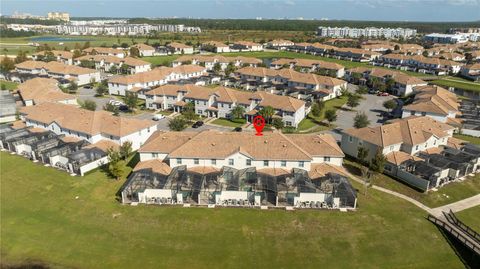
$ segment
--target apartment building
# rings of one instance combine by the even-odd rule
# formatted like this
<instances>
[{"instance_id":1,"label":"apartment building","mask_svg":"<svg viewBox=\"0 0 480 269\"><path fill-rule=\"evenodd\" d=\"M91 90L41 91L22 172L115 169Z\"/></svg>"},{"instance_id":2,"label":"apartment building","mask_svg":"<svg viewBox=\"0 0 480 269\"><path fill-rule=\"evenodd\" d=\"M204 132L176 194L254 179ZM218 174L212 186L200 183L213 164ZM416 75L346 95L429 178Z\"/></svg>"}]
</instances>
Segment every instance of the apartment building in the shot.
<instances>
[{"instance_id":1,"label":"apartment building","mask_svg":"<svg viewBox=\"0 0 480 269\"><path fill-rule=\"evenodd\" d=\"M414 100L410 105L403 106L402 118L413 116L428 116L440 122L447 123L454 126L458 126L459 122L455 120L456 117L459 112L459 105L456 94L436 85L427 85L425 86L418 86L414 88L415 95Z\"/></svg>"},{"instance_id":2,"label":"apartment building","mask_svg":"<svg viewBox=\"0 0 480 269\"><path fill-rule=\"evenodd\" d=\"M275 109L275 116L281 118L287 126L297 127L300 122L305 118L305 102L291 97L277 95L264 92L245 92L223 87L211 88L188 84L189 85L177 85L169 84L158 87L146 92L146 107L150 109L162 110L169 109L180 112L187 103L193 103L195 106L195 113L202 116L220 118L230 118L232 109L237 106L242 106L246 113L245 118L251 122L256 114L264 107L269 106Z\"/></svg>"},{"instance_id":3,"label":"apartment building","mask_svg":"<svg viewBox=\"0 0 480 269\"><path fill-rule=\"evenodd\" d=\"M48 78L34 78L18 85L17 90L19 96L24 106L29 106L36 105L47 102L56 102L64 104L77 105L77 101L76 96L62 92L58 85L58 81L54 79Z\"/></svg>"},{"instance_id":4,"label":"apartment building","mask_svg":"<svg viewBox=\"0 0 480 269\"><path fill-rule=\"evenodd\" d=\"M235 57L227 57L220 55L212 55L214 56L206 55L184 55L186 56L181 56L172 62L172 66L175 67L184 64L202 65L208 70L213 70L216 64L220 65L221 70L225 70L229 64L233 65L235 67L240 67L247 66L256 67L262 63L262 60L256 58L239 56Z\"/></svg>"},{"instance_id":5,"label":"apartment building","mask_svg":"<svg viewBox=\"0 0 480 269\"><path fill-rule=\"evenodd\" d=\"M392 68L417 72L429 74L442 75L446 75L450 73L455 74L459 72L463 64L453 61L437 58L430 58L419 55L412 56L408 56L400 54L389 54L380 56L374 64Z\"/></svg>"},{"instance_id":6,"label":"apartment building","mask_svg":"<svg viewBox=\"0 0 480 269\"><path fill-rule=\"evenodd\" d=\"M47 59L49 55L56 61L67 65L72 65L73 63L73 53L69 51L50 50L52 51L43 51L32 54L32 59L37 61L41 61Z\"/></svg>"},{"instance_id":7,"label":"apartment building","mask_svg":"<svg viewBox=\"0 0 480 269\"><path fill-rule=\"evenodd\" d=\"M156 25L142 24L130 24L120 20L115 21L109 20L105 20L110 22L108 23L99 23L99 21L84 21L80 23L71 22L71 23L54 26L54 28L58 34L79 35L123 35L146 35L153 32L189 32L196 33L201 32L201 27L188 27L184 25L174 25L160 24Z\"/></svg>"},{"instance_id":8,"label":"apartment building","mask_svg":"<svg viewBox=\"0 0 480 269\"><path fill-rule=\"evenodd\" d=\"M120 58L115 56L107 55L97 55L87 55L75 58L74 63L76 65L80 65L84 62L93 62L95 66L95 69L104 72L110 72L115 69L117 73L126 67L128 74L135 74L150 71L151 69L151 64L143 60L131 57Z\"/></svg>"},{"instance_id":9,"label":"apartment building","mask_svg":"<svg viewBox=\"0 0 480 269\"><path fill-rule=\"evenodd\" d=\"M462 66L460 72L461 75L466 78L475 81L480 81L480 63L476 63L478 64L473 64Z\"/></svg>"},{"instance_id":10,"label":"apartment building","mask_svg":"<svg viewBox=\"0 0 480 269\"><path fill-rule=\"evenodd\" d=\"M124 58L128 55L126 51L122 48L118 48L98 47L90 47L83 50L84 53L90 55L91 55L114 56L120 58Z\"/></svg>"},{"instance_id":11,"label":"apartment building","mask_svg":"<svg viewBox=\"0 0 480 269\"><path fill-rule=\"evenodd\" d=\"M91 83L100 81L100 73L96 70L80 67L72 65L67 65L57 62L28 61L26 61L15 65L15 70L20 73L30 74L37 75L47 75L53 78L60 78L69 80L74 81L79 85L83 85Z\"/></svg>"},{"instance_id":12,"label":"apartment building","mask_svg":"<svg viewBox=\"0 0 480 269\"><path fill-rule=\"evenodd\" d=\"M110 113L105 111L92 111L79 108L75 106L49 102L45 102L32 106L24 107L20 109L21 118L23 119L27 127L30 126L54 132L55 134L85 140L92 144L105 140L120 145L128 141L132 143L132 150L138 150L157 129L157 125L153 121L114 116Z\"/></svg>"},{"instance_id":13,"label":"apartment building","mask_svg":"<svg viewBox=\"0 0 480 269\"><path fill-rule=\"evenodd\" d=\"M280 58L270 63L270 67L274 69L289 68L299 69L303 72L319 72L323 73L334 74L338 78L344 77L345 72L345 68L341 65L336 63L318 60L302 59L296 59Z\"/></svg>"},{"instance_id":14,"label":"apartment building","mask_svg":"<svg viewBox=\"0 0 480 269\"><path fill-rule=\"evenodd\" d=\"M408 95L413 92L415 87L419 86L423 86L427 85L427 82L412 76L407 75L402 72L384 69L375 68L357 67L358 68L353 68L346 71L345 78L348 81L357 84L368 85L372 84L372 79L377 79L381 82L386 84L386 82L391 78L394 82L392 86L386 90L395 95L402 96Z\"/></svg>"},{"instance_id":15,"label":"apartment building","mask_svg":"<svg viewBox=\"0 0 480 269\"><path fill-rule=\"evenodd\" d=\"M425 35L423 39L428 42L438 43L449 44L463 43L468 42L469 38L469 34L445 34L433 33L431 34Z\"/></svg>"},{"instance_id":16,"label":"apartment building","mask_svg":"<svg viewBox=\"0 0 480 269\"><path fill-rule=\"evenodd\" d=\"M56 20L68 22L70 21L70 14L65 12L48 12L47 17L48 20Z\"/></svg>"},{"instance_id":17,"label":"apartment building","mask_svg":"<svg viewBox=\"0 0 480 269\"><path fill-rule=\"evenodd\" d=\"M159 85L163 85L171 81L176 81L182 79L188 79L203 76L206 72L206 68L198 65L182 65L171 68L169 67L162 67L156 68L150 71L124 76L119 76L112 78L108 81L109 94L125 96L126 91L131 91L136 92L142 89L154 87ZM142 95L138 97L144 98Z\"/></svg>"},{"instance_id":18,"label":"apartment building","mask_svg":"<svg viewBox=\"0 0 480 269\"><path fill-rule=\"evenodd\" d=\"M166 48L171 51L172 54L193 54L194 52L194 51L193 47L188 45L176 42L172 42L168 44L167 43Z\"/></svg>"},{"instance_id":19,"label":"apartment building","mask_svg":"<svg viewBox=\"0 0 480 269\"><path fill-rule=\"evenodd\" d=\"M322 37L342 37L357 38L361 37L372 38L378 38L383 37L388 39L397 38L402 38L407 39L416 36L418 30L406 28L377 28L373 27L361 28L339 27L318 27L317 32L317 36Z\"/></svg>"}]
</instances>

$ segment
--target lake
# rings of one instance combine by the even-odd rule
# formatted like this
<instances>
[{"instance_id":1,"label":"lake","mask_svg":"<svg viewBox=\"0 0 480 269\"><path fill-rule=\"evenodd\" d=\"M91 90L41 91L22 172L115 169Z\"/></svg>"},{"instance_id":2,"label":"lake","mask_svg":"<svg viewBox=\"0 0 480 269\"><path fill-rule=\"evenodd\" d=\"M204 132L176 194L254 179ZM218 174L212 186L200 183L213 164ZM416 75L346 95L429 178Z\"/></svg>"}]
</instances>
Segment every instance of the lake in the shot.
<instances>
[{"instance_id":1,"label":"lake","mask_svg":"<svg viewBox=\"0 0 480 269\"><path fill-rule=\"evenodd\" d=\"M68 37L50 36L42 36L38 37L35 37L30 39L30 41L39 43L44 42L81 42L92 41L92 39L77 37Z\"/></svg>"}]
</instances>

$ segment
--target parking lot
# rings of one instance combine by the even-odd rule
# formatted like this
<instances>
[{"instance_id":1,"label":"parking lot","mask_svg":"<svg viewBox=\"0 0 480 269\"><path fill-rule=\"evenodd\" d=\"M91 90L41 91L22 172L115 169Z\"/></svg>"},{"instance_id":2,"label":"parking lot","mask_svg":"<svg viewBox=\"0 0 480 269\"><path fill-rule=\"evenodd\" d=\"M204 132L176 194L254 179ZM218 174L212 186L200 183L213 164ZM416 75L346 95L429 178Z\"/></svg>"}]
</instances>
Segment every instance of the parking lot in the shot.
<instances>
[{"instance_id":1,"label":"parking lot","mask_svg":"<svg viewBox=\"0 0 480 269\"><path fill-rule=\"evenodd\" d=\"M97 104L96 109L97 110L103 110L104 105L110 100L115 98L103 97L96 97L95 95L96 93L94 89L87 89L83 87L79 87L77 92L77 96L79 100L83 101L87 100L91 100L95 102Z\"/></svg>"}]
</instances>

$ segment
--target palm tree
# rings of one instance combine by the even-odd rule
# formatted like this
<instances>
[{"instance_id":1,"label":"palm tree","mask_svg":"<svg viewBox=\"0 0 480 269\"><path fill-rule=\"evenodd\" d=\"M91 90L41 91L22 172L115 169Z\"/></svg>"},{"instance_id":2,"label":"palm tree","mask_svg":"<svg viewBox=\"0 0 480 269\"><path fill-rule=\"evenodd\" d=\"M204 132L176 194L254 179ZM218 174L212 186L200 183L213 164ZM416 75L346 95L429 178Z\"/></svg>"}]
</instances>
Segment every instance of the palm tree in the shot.
<instances>
[{"instance_id":1,"label":"palm tree","mask_svg":"<svg viewBox=\"0 0 480 269\"><path fill-rule=\"evenodd\" d=\"M232 109L231 113L234 119L239 119L243 118L243 117L245 113L245 108L242 106L236 105L238 106L236 106Z\"/></svg>"},{"instance_id":2,"label":"palm tree","mask_svg":"<svg viewBox=\"0 0 480 269\"><path fill-rule=\"evenodd\" d=\"M275 113L275 112L274 108L270 106L265 106L267 107L263 107L259 112L260 115L264 117L267 122L271 122L271 119Z\"/></svg>"}]
</instances>

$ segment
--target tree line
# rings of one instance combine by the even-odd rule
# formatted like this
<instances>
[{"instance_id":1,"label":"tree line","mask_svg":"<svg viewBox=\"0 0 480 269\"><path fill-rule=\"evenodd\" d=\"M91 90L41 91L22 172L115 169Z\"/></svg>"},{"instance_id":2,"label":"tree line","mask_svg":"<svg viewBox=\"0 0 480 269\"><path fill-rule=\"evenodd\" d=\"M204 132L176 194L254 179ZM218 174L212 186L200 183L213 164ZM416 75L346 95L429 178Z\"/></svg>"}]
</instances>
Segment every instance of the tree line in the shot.
<instances>
[{"instance_id":1,"label":"tree line","mask_svg":"<svg viewBox=\"0 0 480 269\"><path fill-rule=\"evenodd\" d=\"M187 26L199 27L205 30L253 30L276 31L316 31L318 27L322 26L329 27L355 27L359 28L372 27L411 28L416 29L420 33L428 33L435 32L446 33L450 28L473 27L480 27L480 22L409 22L387 21L359 21L337 20L326 21L324 20L266 20L244 19L199 19L177 18L151 19L143 18L134 18L129 20L130 23L165 24L183 24Z\"/></svg>"}]
</instances>

